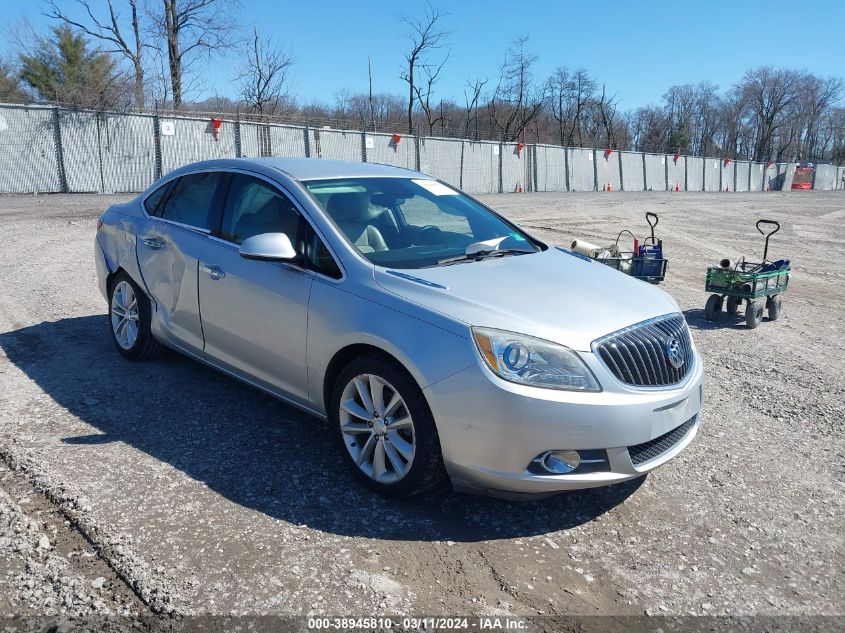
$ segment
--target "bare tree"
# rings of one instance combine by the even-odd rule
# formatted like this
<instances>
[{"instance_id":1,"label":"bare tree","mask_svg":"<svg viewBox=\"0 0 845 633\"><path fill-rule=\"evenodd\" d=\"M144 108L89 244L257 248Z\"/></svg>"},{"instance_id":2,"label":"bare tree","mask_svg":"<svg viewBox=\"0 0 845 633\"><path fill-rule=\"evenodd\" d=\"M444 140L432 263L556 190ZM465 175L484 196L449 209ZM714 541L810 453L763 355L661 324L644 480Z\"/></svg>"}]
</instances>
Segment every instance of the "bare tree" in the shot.
<instances>
[{"instance_id":1,"label":"bare tree","mask_svg":"<svg viewBox=\"0 0 845 633\"><path fill-rule=\"evenodd\" d=\"M610 148L616 146L615 133L615 121L618 99L616 95L609 97L606 94L606 88L603 84L601 97L597 104L602 126L606 137L606 147Z\"/></svg>"},{"instance_id":2,"label":"bare tree","mask_svg":"<svg viewBox=\"0 0 845 633\"><path fill-rule=\"evenodd\" d=\"M185 90L184 77L196 60L203 58L208 58L232 46L235 42L237 26L230 13L238 5L237 0L162 0L162 11L150 10L149 15L155 35L163 41L166 47L168 70L173 107L178 110L182 105Z\"/></svg>"},{"instance_id":3,"label":"bare tree","mask_svg":"<svg viewBox=\"0 0 845 633\"><path fill-rule=\"evenodd\" d=\"M442 120L442 116L438 115L436 108L436 103L433 107L431 100L433 89L448 58L448 53L445 58L440 64L424 64L421 67L425 76L425 82L417 82L414 86L414 90L417 101L423 111L429 131L431 135L436 124Z\"/></svg>"},{"instance_id":4,"label":"bare tree","mask_svg":"<svg viewBox=\"0 0 845 633\"><path fill-rule=\"evenodd\" d=\"M255 27L245 66L239 77L240 83L240 93L247 107L252 111L262 115L271 115L276 113L281 102L286 98L290 76L295 60L281 49L269 38L262 38Z\"/></svg>"},{"instance_id":5,"label":"bare tree","mask_svg":"<svg viewBox=\"0 0 845 633\"><path fill-rule=\"evenodd\" d=\"M92 8L90 0L76 0L76 4L84 11L87 17L84 21L73 19L70 14L60 8L56 0L48 0L46 16L79 29L89 36L107 44L110 48L103 52L121 55L132 65L134 76L134 85L135 105L140 108L144 108L144 68L142 60L142 52L143 48L137 3L137 0L125 0L130 12L129 25L123 24L120 13L115 9L115 0L106 0L108 18L98 17Z\"/></svg>"},{"instance_id":6,"label":"bare tree","mask_svg":"<svg viewBox=\"0 0 845 633\"><path fill-rule=\"evenodd\" d=\"M497 135L504 142L517 139L531 121L542 111L544 99L542 91L535 86L533 80L532 67L538 57L526 51L527 37L518 37L508 51L506 57L500 68L499 82L488 105L488 110Z\"/></svg>"},{"instance_id":7,"label":"bare tree","mask_svg":"<svg viewBox=\"0 0 845 633\"><path fill-rule=\"evenodd\" d=\"M760 161L770 158L773 150L775 136L793 112L792 107L802 94L804 75L798 71L760 67L747 72L737 87L740 99L746 104L753 119L752 123L757 130L756 141L753 153L754 159Z\"/></svg>"},{"instance_id":8,"label":"bare tree","mask_svg":"<svg viewBox=\"0 0 845 633\"><path fill-rule=\"evenodd\" d=\"M413 134L413 111L414 103L417 98L416 81L416 71L419 66L426 63L426 58L431 52L442 48L445 44L451 32L441 28L442 20L448 14L433 7L429 4L426 9L423 20L403 16L400 20L409 26L410 30L407 36L411 43L411 50L404 56L408 68L399 76L409 84L409 93L407 111L408 132Z\"/></svg>"},{"instance_id":9,"label":"bare tree","mask_svg":"<svg viewBox=\"0 0 845 633\"><path fill-rule=\"evenodd\" d=\"M477 140L479 138L478 121L478 106L482 91L488 80L486 77L484 80L477 79L471 83L467 80L464 92L465 102L465 116L463 130L463 134L464 138L469 138L470 134L470 129L474 126L474 134L473 138ZM469 89L469 94L466 89Z\"/></svg>"}]
</instances>

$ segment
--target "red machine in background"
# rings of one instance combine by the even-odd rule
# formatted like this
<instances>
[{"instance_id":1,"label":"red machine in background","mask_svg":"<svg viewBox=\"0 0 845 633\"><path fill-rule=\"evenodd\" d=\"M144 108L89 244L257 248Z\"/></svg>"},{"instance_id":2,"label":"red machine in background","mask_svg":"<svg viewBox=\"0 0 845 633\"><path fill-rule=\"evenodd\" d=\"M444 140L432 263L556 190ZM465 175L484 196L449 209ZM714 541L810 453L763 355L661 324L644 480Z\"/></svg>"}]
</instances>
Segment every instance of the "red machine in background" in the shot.
<instances>
[{"instance_id":1,"label":"red machine in background","mask_svg":"<svg viewBox=\"0 0 845 633\"><path fill-rule=\"evenodd\" d=\"M815 169L814 165L810 164L796 166L791 187L794 190L809 190L813 188Z\"/></svg>"}]
</instances>

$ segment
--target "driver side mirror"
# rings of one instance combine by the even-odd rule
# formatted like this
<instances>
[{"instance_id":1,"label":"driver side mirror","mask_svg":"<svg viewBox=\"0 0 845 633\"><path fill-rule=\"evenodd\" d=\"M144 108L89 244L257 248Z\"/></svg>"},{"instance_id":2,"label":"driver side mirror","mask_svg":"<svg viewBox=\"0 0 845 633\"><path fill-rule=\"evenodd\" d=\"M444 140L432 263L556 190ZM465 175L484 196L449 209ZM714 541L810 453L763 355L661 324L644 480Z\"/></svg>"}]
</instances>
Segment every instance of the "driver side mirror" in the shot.
<instances>
[{"instance_id":1,"label":"driver side mirror","mask_svg":"<svg viewBox=\"0 0 845 633\"><path fill-rule=\"evenodd\" d=\"M263 233L246 239L240 246L239 251L240 256L246 259L264 261L289 261L295 259L297 254L290 241L289 237L283 233Z\"/></svg>"}]
</instances>

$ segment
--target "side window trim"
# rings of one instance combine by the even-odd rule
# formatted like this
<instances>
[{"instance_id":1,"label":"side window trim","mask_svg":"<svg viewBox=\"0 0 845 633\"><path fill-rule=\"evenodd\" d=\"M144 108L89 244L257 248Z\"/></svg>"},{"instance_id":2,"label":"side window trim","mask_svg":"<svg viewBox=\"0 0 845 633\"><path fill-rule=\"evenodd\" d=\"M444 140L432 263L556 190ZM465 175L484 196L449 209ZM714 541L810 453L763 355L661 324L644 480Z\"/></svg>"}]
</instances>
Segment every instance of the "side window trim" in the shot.
<instances>
[{"instance_id":1,"label":"side window trim","mask_svg":"<svg viewBox=\"0 0 845 633\"><path fill-rule=\"evenodd\" d=\"M142 207L145 214L149 217L158 217L157 215L159 210L166 202L169 197L175 183L178 178L166 182L155 189L143 198L142 203ZM166 190L165 191L162 197L156 205L152 213L150 213L147 207L147 201L162 189Z\"/></svg>"},{"instance_id":2,"label":"side window trim","mask_svg":"<svg viewBox=\"0 0 845 633\"><path fill-rule=\"evenodd\" d=\"M222 191L228 192L228 188L230 172L222 169L203 169L185 173L171 179L144 197L141 204L143 212L148 219L157 221L205 235L213 235L214 228L222 218L222 207L218 208L218 197ZM209 224L212 228L204 228L164 218L160 215L169 200L179 181L183 178L204 173L215 173L220 175L221 181L216 190L212 205ZM155 214L150 214L146 207L146 200L162 187L168 187L167 191L156 207Z\"/></svg>"}]
</instances>

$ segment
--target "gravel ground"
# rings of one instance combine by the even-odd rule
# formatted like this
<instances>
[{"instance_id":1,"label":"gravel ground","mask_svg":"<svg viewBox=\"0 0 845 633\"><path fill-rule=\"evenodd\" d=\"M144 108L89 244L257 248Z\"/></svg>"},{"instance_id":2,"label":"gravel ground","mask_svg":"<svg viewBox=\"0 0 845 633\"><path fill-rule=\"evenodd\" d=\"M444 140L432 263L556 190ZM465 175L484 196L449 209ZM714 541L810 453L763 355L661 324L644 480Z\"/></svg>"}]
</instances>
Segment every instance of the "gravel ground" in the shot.
<instances>
[{"instance_id":1,"label":"gravel ground","mask_svg":"<svg viewBox=\"0 0 845 633\"><path fill-rule=\"evenodd\" d=\"M140 365L123 361L108 340L104 301L97 291L91 253L95 217L109 204L126 196L0 196L0 518L0 613L251 614L499 614L842 615L845 454L843 447L845 274L838 264L845 258L845 193L804 192L792 194L595 193L487 196L483 199L547 241L566 244L576 237L607 245L622 227L646 234L645 211L657 211L670 266L664 287L681 303L706 364L706 401L699 437L683 454L644 480L525 504L438 491L409 501L384 500L359 487L325 447L330 437L325 424L174 353ZM712 324L703 320L705 266L724 256L759 256L763 244L753 225L760 216L781 220L784 229L772 239L771 255L792 257L795 270L781 320L748 331L739 319Z\"/></svg>"}]
</instances>

